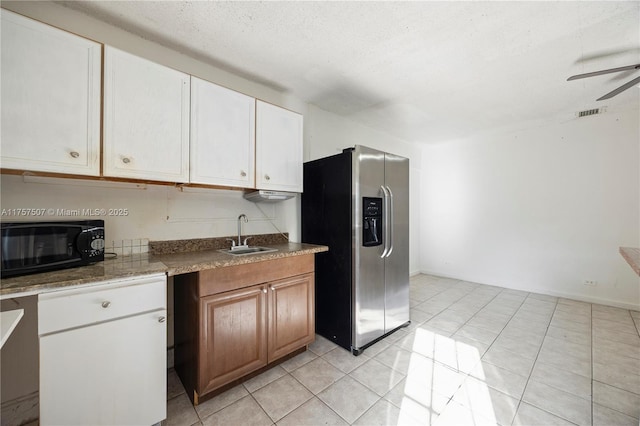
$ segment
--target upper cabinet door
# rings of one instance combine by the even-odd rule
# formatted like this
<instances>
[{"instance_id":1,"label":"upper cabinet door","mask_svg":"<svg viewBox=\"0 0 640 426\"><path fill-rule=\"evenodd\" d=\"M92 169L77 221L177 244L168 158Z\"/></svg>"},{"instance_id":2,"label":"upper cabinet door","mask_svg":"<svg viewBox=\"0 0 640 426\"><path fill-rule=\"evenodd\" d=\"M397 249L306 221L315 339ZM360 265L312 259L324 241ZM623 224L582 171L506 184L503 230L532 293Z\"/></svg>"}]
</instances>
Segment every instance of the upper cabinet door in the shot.
<instances>
[{"instance_id":1,"label":"upper cabinet door","mask_svg":"<svg viewBox=\"0 0 640 426\"><path fill-rule=\"evenodd\" d=\"M245 95L191 76L191 124L190 147L190 182L197 183L249 188L254 187L255 127L255 99Z\"/></svg>"},{"instance_id":2,"label":"upper cabinet door","mask_svg":"<svg viewBox=\"0 0 640 426\"><path fill-rule=\"evenodd\" d=\"M5 10L1 10L1 106L1 168L88 175L100 175L100 97L101 45L91 41Z\"/></svg>"},{"instance_id":3,"label":"upper cabinet door","mask_svg":"<svg viewBox=\"0 0 640 426\"><path fill-rule=\"evenodd\" d=\"M303 116L293 112L258 100L256 106L256 187L260 189L302 192L303 188L302 184L303 164L302 150L303 132Z\"/></svg>"},{"instance_id":4,"label":"upper cabinet door","mask_svg":"<svg viewBox=\"0 0 640 426\"><path fill-rule=\"evenodd\" d=\"M189 75L180 72L105 45L104 100L104 175L107 176L175 182L187 182L189 177Z\"/></svg>"}]
</instances>

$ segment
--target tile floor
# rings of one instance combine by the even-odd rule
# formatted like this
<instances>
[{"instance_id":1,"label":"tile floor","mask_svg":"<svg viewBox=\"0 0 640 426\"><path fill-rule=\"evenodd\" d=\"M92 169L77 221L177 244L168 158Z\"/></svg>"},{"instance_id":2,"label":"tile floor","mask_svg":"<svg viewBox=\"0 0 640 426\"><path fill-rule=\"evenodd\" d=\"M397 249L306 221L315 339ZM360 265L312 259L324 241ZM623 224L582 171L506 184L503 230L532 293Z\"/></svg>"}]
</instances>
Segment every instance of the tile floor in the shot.
<instances>
[{"instance_id":1,"label":"tile floor","mask_svg":"<svg viewBox=\"0 0 640 426\"><path fill-rule=\"evenodd\" d=\"M319 336L306 352L194 408L173 369L168 373L168 417L164 425L385 425L573 425L640 425L640 312L419 274L411 279L411 326L395 333L369 348L357 357Z\"/></svg>"}]
</instances>

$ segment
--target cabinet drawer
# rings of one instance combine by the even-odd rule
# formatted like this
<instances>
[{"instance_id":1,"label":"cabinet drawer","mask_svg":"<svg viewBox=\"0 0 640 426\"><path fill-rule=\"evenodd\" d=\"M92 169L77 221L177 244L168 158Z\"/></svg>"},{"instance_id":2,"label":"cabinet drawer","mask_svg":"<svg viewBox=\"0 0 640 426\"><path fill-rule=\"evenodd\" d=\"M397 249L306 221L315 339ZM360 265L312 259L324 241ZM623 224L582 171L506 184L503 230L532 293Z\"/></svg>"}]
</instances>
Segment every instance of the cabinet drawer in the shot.
<instances>
[{"instance_id":1,"label":"cabinet drawer","mask_svg":"<svg viewBox=\"0 0 640 426\"><path fill-rule=\"evenodd\" d=\"M199 280L198 297L202 297L264 283L298 275L309 273L314 271L315 259L313 254L302 255L280 258L247 264L236 265L199 271Z\"/></svg>"},{"instance_id":2,"label":"cabinet drawer","mask_svg":"<svg viewBox=\"0 0 640 426\"><path fill-rule=\"evenodd\" d=\"M39 335L87 325L166 307L166 276L162 274L130 279L107 281L85 287L42 294L38 297L38 325Z\"/></svg>"}]
</instances>

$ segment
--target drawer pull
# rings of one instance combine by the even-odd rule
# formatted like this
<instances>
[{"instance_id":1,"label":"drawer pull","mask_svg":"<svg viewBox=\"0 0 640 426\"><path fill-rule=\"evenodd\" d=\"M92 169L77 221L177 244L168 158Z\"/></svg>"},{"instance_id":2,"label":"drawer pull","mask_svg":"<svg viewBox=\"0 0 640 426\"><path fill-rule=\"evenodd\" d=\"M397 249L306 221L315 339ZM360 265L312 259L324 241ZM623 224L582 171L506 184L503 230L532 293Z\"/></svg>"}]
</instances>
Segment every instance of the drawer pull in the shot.
<instances>
[{"instance_id":1,"label":"drawer pull","mask_svg":"<svg viewBox=\"0 0 640 426\"><path fill-rule=\"evenodd\" d=\"M269 181L271 179L269 175L265 175L265 180Z\"/></svg>"},{"instance_id":2,"label":"drawer pull","mask_svg":"<svg viewBox=\"0 0 640 426\"><path fill-rule=\"evenodd\" d=\"M123 159L122 157L122 162L125 164L129 164L131 162L130 158L126 157L124 157Z\"/></svg>"},{"instance_id":3,"label":"drawer pull","mask_svg":"<svg viewBox=\"0 0 640 426\"><path fill-rule=\"evenodd\" d=\"M267 289L265 288L262 289L263 293L267 294L265 293L267 293Z\"/></svg>"},{"instance_id":4,"label":"drawer pull","mask_svg":"<svg viewBox=\"0 0 640 426\"><path fill-rule=\"evenodd\" d=\"M162 316L158 318L158 322L161 323L165 322L166 318L163 316Z\"/></svg>"},{"instance_id":5,"label":"drawer pull","mask_svg":"<svg viewBox=\"0 0 640 426\"><path fill-rule=\"evenodd\" d=\"M110 307L111 303L110 301L103 301L101 305L103 308L107 308Z\"/></svg>"},{"instance_id":6,"label":"drawer pull","mask_svg":"<svg viewBox=\"0 0 640 426\"><path fill-rule=\"evenodd\" d=\"M247 175L245 171L241 171L240 173L241 177L246 177L246 175Z\"/></svg>"},{"instance_id":7,"label":"drawer pull","mask_svg":"<svg viewBox=\"0 0 640 426\"><path fill-rule=\"evenodd\" d=\"M275 288L272 286L270 286L271 291L275 291Z\"/></svg>"},{"instance_id":8,"label":"drawer pull","mask_svg":"<svg viewBox=\"0 0 640 426\"><path fill-rule=\"evenodd\" d=\"M71 157L73 158L77 158L81 155L79 153L75 151L71 151L70 154Z\"/></svg>"}]
</instances>

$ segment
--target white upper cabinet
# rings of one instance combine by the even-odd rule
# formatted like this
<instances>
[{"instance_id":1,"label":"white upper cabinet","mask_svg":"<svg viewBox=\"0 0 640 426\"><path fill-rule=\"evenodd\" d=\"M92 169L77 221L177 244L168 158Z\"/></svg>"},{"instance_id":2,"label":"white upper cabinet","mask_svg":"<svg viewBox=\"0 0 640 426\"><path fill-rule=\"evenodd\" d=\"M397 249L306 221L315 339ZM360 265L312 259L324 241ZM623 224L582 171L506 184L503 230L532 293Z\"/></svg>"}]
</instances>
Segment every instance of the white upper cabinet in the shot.
<instances>
[{"instance_id":1,"label":"white upper cabinet","mask_svg":"<svg viewBox=\"0 0 640 426\"><path fill-rule=\"evenodd\" d=\"M191 77L191 124L190 147L190 182L195 183L249 188L254 186L255 128L255 98L236 92L195 77Z\"/></svg>"},{"instance_id":2,"label":"white upper cabinet","mask_svg":"<svg viewBox=\"0 0 640 426\"><path fill-rule=\"evenodd\" d=\"M256 188L270 190L280 190L296 192L302 192L303 158L302 151L303 129L303 117L299 114L259 100L256 104Z\"/></svg>"},{"instance_id":3,"label":"white upper cabinet","mask_svg":"<svg viewBox=\"0 0 640 426\"><path fill-rule=\"evenodd\" d=\"M189 182L189 116L190 76L180 72L105 45L104 98L104 176L176 182Z\"/></svg>"},{"instance_id":4,"label":"white upper cabinet","mask_svg":"<svg viewBox=\"0 0 640 426\"><path fill-rule=\"evenodd\" d=\"M5 10L1 10L1 137L1 168L99 176L100 168L100 97L101 45L91 41Z\"/></svg>"}]
</instances>

